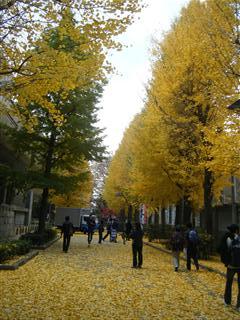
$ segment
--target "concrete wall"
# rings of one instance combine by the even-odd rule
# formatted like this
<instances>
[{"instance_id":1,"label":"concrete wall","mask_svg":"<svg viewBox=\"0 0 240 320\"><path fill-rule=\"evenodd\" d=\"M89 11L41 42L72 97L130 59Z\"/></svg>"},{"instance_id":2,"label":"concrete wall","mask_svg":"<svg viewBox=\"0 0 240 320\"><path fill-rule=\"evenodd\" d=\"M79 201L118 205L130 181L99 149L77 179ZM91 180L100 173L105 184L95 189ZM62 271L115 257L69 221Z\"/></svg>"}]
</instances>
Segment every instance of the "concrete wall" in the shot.
<instances>
[{"instance_id":1,"label":"concrete wall","mask_svg":"<svg viewBox=\"0 0 240 320\"><path fill-rule=\"evenodd\" d=\"M15 237L15 231L14 216L14 212L9 205L5 205L4 204L0 205L0 239L10 239Z\"/></svg>"}]
</instances>

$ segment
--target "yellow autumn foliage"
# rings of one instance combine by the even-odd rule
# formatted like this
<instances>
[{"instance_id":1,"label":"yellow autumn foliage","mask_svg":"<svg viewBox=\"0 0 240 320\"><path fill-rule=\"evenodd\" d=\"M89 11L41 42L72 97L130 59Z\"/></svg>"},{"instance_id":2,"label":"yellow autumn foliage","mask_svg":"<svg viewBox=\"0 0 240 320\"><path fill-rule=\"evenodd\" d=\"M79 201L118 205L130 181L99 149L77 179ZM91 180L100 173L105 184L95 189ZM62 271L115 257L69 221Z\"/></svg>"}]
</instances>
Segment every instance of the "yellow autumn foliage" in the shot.
<instances>
[{"instance_id":1,"label":"yellow autumn foliage","mask_svg":"<svg viewBox=\"0 0 240 320\"><path fill-rule=\"evenodd\" d=\"M239 98L239 78L240 74L239 45L240 47L238 28L239 23L240 1L216 0L203 1L192 0L181 12L161 41L156 40L153 47L152 78L148 85L146 102L143 111L131 124L113 161L118 162L115 167L123 165L117 156L122 148L122 144L132 146L127 149L131 158L131 166L125 168L128 172L130 184L121 180L120 184L122 188L126 186L130 194L150 206L165 206L172 203L176 203L183 197L190 201L192 208L197 211L201 208L206 208L206 216L211 214L209 207L214 199L217 201L224 187L229 185L229 178L230 174L239 175L240 162L239 153L239 117L233 115L226 107ZM119 183L117 174L114 170L109 172L108 180L115 181L115 186ZM204 220L207 230L212 231L208 221ZM109 187L105 196L110 193Z\"/></svg>"},{"instance_id":2,"label":"yellow autumn foliage","mask_svg":"<svg viewBox=\"0 0 240 320\"><path fill-rule=\"evenodd\" d=\"M88 162L84 161L80 166L74 168L74 172L70 172L68 171L61 173L66 176L77 175L78 175L82 173L89 174L83 179L79 179L79 180L76 185L74 191L69 192L64 194L55 194L53 193L51 197L51 202L55 204L55 206L60 207L89 207L91 202L93 189L93 177L90 171L90 168Z\"/></svg>"},{"instance_id":3,"label":"yellow autumn foliage","mask_svg":"<svg viewBox=\"0 0 240 320\"><path fill-rule=\"evenodd\" d=\"M60 123L64 120L56 111L48 96L49 92L69 91L78 87L83 87L96 80L101 81L111 69L105 58L109 49L121 49L121 45L115 37L124 32L128 26L133 23L135 14L142 9L141 0L113 1L107 0L87 1L65 0L60 2L55 0L45 1L40 0L32 3L28 1L21 2L15 1L0 5L1 16L0 27L1 38L0 45L0 76L5 85L0 85L0 94L7 99L0 102L6 107L5 100L11 100L26 108L29 102L34 102L45 107L56 121ZM57 46L51 43L51 36L57 30L61 44ZM65 42L69 38L75 45L67 51ZM22 114L17 114L20 119Z\"/></svg>"}]
</instances>

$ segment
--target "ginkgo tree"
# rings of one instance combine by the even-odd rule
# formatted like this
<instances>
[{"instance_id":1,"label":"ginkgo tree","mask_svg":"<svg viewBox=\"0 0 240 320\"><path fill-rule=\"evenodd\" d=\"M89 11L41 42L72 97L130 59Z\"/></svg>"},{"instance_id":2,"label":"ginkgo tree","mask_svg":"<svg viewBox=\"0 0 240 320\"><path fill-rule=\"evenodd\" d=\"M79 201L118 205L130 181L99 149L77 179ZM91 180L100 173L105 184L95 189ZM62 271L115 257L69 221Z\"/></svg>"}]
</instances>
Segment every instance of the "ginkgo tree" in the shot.
<instances>
[{"instance_id":1,"label":"ginkgo tree","mask_svg":"<svg viewBox=\"0 0 240 320\"><path fill-rule=\"evenodd\" d=\"M141 10L141 0L128 1L93 0L80 0L52 0L48 1L40 0L35 1L23 0L9 1L1 1L0 8L0 73L1 79L0 94L8 99L1 99L1 104L7 100L17 100L27 109L29 98L37 103L44 104L52 115L57 111L46 98L47 93L61 90L67 91L88 83L90 79L101 77L101 70L109 71L109 65L106 61L106 56L109 49L121 49L121 45L115 37L124 32L129 25L133 23L135 14ZM69 36L74 39L75 45L72 49L67 51L53 45L49 47L49 37L57 26L59 35L62 40ZM75 54L78 48L84 56L80 63ZM74 28L69 18L70 14L75 22Z\"/></svg>"}]
</instances>

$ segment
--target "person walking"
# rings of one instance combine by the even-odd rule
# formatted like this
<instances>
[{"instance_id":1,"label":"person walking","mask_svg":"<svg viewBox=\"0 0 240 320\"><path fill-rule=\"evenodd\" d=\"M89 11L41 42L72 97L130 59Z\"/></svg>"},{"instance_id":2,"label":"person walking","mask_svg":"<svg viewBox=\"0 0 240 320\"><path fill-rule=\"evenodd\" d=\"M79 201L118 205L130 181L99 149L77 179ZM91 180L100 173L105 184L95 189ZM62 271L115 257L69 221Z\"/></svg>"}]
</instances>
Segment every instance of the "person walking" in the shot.
<instances>
[{"instance_id":1,"label":"person walking","mask_svg":"<svg viewBox=\"0 0 240 320\"><path fill-rule=\"evenodd\" d=\"M65 219L64 224L63 222L61 233L61 237L63 234L63 251L67 253L70 245L71 236L73 236L74 229L73 225L70 221L70 217L68 216L66 216Z\"/></svg>"},{"instance_id":2,"label":"person walking","mask_svg":"<svg viewBox=\"0 0 240 320\"><path fill-rule=\"evenodd\" d=\"M188 228L185 234L186 253L187 255L187 268L190 272L191 268L191 259L193 259L196 269L197 270L199 270L198 256L198 252L199 238L197 232L193 227L191 223L189 223L188 222L187 227Z\"/></svg>"},{"instance_id":3,"label":"person walking","mask_svg":"<svg viewBox=\"0 0 240 320\"><path fill-rule=\"evenodd\" d=\"M112 219L110 218L107 223L107 227L105 228L107 228L107 232L105 236L104 236L102 240L105 241L105 240L109 235L111 239L111 235L112 223Z\"/></svg>"},{"instance_id":4,"label":"person walking","mask_svg":"<svg viewBox=\"0 0 240 320\"><path fill-rule=\"evenodd\" d=\"M227 265L226 279L227 277L224 296L224 301L225 305L231 305L232 293L232 286L234 275L237 274L238 278L238 292L236 308L240 313L240 243L239 226L235 224L233 224L227 227L230 233L226 240L226 244L228 251L228 263L226 259L225 260L225 265Z\"/></svg>"},{"instance_id":5,"label":"person walking","mask_svg":"<svg viewBox=\"0 0 240 320\"><path fill-rule=\"evenodd\" d=\"M133 263L132 267L135 268L140 268L142 267L143 259L142 251L143 247L143 235L144 235L143 231L139 222L138 221L135 225L135 230L132 231L130 235L130 236L132 239L132 249L133 259Z\"/></svg>"},{"instance_id":6,"label":"person walking","mask_svg":"<svg viewBox=\"0 0 240 320\"><path fill-rule=\"evenodd\" d=\"M103 235L102 237L104 229L104 224L103 220L101 220L98 228L99 238L98 244L99 243L100 245L103 239Z\"/></svg>"},{"instance_id":7,"label":"person walking","mask_svg":"<svg viewBox=\"0 0 240 320\"><path fill-rule=\"evenodd\" d=\"M179 268L180 254L183 249L184 242L184 238L182 233L181 230L180 226L176 226L175 230L172 235L170 240L170 244L172 249L172 253L174 270L177 272Z\"/></svg>"},{"instance_id":8,"label":"person walking","mask_svg":"<svg viewBox=\"0 0 240 320\"><path fill-rule=\"evenodd\" d=\"M115 242L116 244L117 240L117 236L118 226L118 221L115 219L113 219L111 230L110 240L111 242Z\"/></svg>"},{"instance_id":9,"label":"person walking","mask_svg":"<svg viewBox=\"0 0 240 320\"><path fill-rule=\"evenodd\" d=\"M90 215L87 222L88 228L88 246L90 246L93 236L95 228L96 222L95 224L95 219L94 217Z\"/></svg>"}]
</instances>

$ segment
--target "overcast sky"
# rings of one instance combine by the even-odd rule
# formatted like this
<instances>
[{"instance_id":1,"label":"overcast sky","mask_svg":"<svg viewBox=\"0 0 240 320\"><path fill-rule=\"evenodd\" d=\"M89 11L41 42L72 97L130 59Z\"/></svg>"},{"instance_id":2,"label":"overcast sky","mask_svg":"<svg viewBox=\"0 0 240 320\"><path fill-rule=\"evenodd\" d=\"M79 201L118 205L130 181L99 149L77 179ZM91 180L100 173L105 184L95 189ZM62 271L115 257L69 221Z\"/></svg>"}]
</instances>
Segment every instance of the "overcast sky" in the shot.
<instances>
[{"instance_id":1,"label":"overcast sky","mask_svg":"<svg viewBox=\"0 0 240 320\"><path fill-rule=\"evenodd\" d=\"M175 17L177 17L182 7L188 3L188 0L145 0L149 6L142 11L139 20L135 22L121 38L122 42L129 47L119 52L115 52L110 59L118 74L111 76L105 90L101 104L102 109L99 114L100 126L106 128L105 133L106 134L105 143L108 147L108 151L115 152L123 136L124 131L129 125L135 114L141 111L145 95L145 91L144 87L151 75L150 69L151 45L152 38L161 38L162 33L168 30Z\"/></svg>"}]
</instances>

